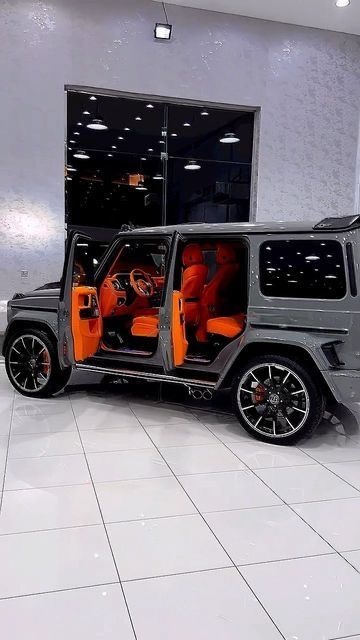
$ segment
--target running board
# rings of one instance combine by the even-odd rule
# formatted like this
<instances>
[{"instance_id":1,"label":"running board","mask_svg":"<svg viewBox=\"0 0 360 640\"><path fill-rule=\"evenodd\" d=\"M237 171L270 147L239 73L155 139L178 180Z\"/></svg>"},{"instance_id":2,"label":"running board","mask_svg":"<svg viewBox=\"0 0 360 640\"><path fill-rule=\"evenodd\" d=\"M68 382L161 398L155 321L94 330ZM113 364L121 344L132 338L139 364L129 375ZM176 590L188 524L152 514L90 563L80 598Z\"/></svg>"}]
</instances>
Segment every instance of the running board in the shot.
<instances>
[{"instance_id":1,"label":"running board","mask_svg":"<svg viewBox=\"0 0 360 640\"><path fill-rule=\"evenodd\" d=\"M189 386L203 387L208 389L211 388L215 388L217 382L192 379L186 379L181 377L169 375L146 372L135 372L130 370L99 367L83 364L75 364L76 369L103 373L118 376L122 376L126 378L133 378L167 382L173 383L182 384L188 387Z\"/></svg>"}]
</instances>

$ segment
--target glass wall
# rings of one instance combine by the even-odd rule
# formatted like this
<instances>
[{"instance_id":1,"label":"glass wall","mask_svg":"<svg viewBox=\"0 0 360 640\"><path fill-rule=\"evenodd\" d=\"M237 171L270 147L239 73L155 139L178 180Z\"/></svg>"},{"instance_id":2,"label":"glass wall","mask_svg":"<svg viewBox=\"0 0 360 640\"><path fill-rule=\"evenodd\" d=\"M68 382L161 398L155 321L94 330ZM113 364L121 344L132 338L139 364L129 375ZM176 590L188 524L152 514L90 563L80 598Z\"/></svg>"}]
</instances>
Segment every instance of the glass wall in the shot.
<instances>
[{"instance_id":1,"label":"glass wall","mask_svg":"<svg viewBox=\"0 0 360 640\"><path fill-rule=\"evenodd\" d=\"M122 225L145 226L191 222L212 222L245 221L249 218L254 113L200 106L175 104L114 96L93 95L78 91L67 91L67 128L65 182L66 188L66 219L69 228L120 229Z\"/></svg>"}]
</instances>

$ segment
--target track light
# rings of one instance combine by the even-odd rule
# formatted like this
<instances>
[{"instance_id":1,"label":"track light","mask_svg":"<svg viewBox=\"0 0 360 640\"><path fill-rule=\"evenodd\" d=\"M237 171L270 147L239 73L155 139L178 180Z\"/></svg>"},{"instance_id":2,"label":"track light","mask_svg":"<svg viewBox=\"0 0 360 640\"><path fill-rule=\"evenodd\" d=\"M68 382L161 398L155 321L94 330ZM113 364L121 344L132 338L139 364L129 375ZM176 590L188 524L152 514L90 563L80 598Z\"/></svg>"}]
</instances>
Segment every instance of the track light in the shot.
<instances>
[{"instance_id":1,"label":"track light","mask_svg":"<svg viewBox=\"0 0 360 640\"><path fill-rule=\"evenodd\" d=\"M102 118L98 117L97 118L93 118L90 123L86 125L88 129L89 128L95 130L104 130L108 129L107 125L104 122Z\"/></svg>"},{"instance_id":2,"label":"track light","mask_svg":"<svg viewBox=\"0 0 360 640\"><path fill-rule=\"evenodd\" d=\"M195 160L189 160L184 166L185 169L188 170L197 170L201 169L201 165Z\"/></svg>"},{"instance_id":3,"label":"track light","mask_svg":"<svg viewBox=\"0 0 360 640\"><path fill-rule=\"evenodd\" d=\"M240 138L235 135L237 134L231 133L225 133L225 135L224 136L220 138L220 142L223 143L227 144L236 143L240 141Z\"/></svg>"},{"instance_id":4,"label":"track light","mask_svg":"<svg viewBox=\"0 0 360 640\"><path fill-rule=\"evenodd\" d=\"M80 159L88 159L91 157L84 151L79 150L75 153L74 152L73 157Z\"/></svg>"}]
</instances>

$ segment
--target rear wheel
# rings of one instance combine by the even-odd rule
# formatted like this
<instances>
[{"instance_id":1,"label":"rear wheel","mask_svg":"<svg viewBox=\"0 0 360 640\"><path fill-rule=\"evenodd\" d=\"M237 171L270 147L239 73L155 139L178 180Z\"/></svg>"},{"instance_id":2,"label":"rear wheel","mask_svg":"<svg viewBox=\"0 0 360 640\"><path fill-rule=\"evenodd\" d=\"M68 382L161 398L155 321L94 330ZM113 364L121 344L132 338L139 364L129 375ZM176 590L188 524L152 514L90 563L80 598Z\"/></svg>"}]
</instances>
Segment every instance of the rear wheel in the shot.
<instances>
[{"instance_id":1,"label":"rear wheel","mask_svg":"<svg viewBox=\"0 0 360 640\"><path fill-rule=\"evenodd\" d=\"M45 331L38 329L29 329L16 333L10 337L6 350L5 357L6 370L10 381L17 391L26 396L33 397L48 397L57 393L66 386L71 374L71 367L62 370L59 364L56 346Z\"/></svg>"},{"instance_id":2,"label":"rear wheel","mask_svg":"<svg viewBox=\"0 0 360 640\"><path fill-rule=\"evenodd\" d=\"M253 436L264 441L281 444L291 444L303 437L308 436L316 429L322 417L324 409L324 396L304 366L285 357L273 355L254 357L241 368L233 384L233 398L237 415L243 427Z\"/></svg>"}]
</instances>

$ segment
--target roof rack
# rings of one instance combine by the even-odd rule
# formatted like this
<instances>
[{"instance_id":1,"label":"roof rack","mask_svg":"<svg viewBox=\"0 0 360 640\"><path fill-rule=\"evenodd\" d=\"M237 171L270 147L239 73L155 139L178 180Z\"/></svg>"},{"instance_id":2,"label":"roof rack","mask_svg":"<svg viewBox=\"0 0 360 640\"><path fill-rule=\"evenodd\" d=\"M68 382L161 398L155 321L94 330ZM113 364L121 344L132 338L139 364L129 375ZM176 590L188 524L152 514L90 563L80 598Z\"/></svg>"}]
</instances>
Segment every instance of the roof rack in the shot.
<instances>
[{"instance_id":1,"label":"roof rack","mask_svg":"<svg viewBox=\"0 0 360 640\"><path fill-rule=\"evenodd\" d=\"M336 217L331 217L325 218L316 224L313 228L315 230L345 230L351 228L356 228L360 227L360 215L354 215L350 216Z\"/></svg>"}]
</instances>

